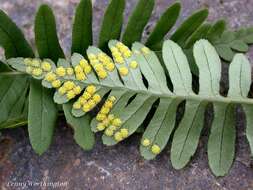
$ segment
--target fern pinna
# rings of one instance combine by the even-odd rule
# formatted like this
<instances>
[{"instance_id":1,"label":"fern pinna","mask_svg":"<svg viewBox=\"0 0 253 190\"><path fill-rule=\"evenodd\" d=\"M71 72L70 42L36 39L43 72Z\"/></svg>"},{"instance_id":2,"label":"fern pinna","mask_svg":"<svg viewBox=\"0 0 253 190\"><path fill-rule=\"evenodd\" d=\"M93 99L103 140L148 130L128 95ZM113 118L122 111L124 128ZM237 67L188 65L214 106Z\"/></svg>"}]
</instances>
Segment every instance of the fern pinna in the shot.
<instances>
[{"instance_id":1,"label":"fern pinna","mask_svg":"<svg viewBox=\"0 0 253 190\"><path fill-rule=\"evenodd\" d=\"M163 42L163 53L164 69L154 52L140 43L134 43L131 50L121 42L112 39L108 44L114 60L97 48L92 46L87 49L88 61L80 54L74 53L70 60L60 59L56 64L49 59L13 58L6 62L17 70L31 75L36 79L42 80L42 85L47 88L55 88L54 101L59 104L63 104L64 111L71 124L71 117L83 117L102 102L96 115L90 123L93 132L103 132L103 143L112 146L132 135L144 121L154 104L157 108L149 122L141 140L140 151L142 156L147 159L152 159L164 149L175 126L177 106L185 100L185 112L174 134L171 149L171 160L174 167L179 169L185 166L195 152L204 122L204 115L207 104L212 102L214 111L214 117L208 144L208 157L210 166L215 175L225 175L233 162L235 141L235 106L241 103L247 116L247 130L248 139L252 148L252 138L251 105L253 101L247 97L251 83L251 69L250 64L246 57L241 54L235 56L229 68L229 83L230 87L227 98L219 94L221 71L221 61L213 46L207 40L199 40L194 46L193 51L196 64L199 70L199 91L197 95L192 89L192 76L187 59L179 45L170 40ZM165 72L168 72L173 85L173 92L168 88ZM34 150L39 149L38 145L31 140ZM32 120L37 118L28 118Z\"/></svg>"},{"instance_id":2,"label":"fern pinna","mask_svg":"<svg viewBox=\"0 0 253 190\"><path fill-rule=\"evenodd\" d=\"M145 46L141 43L144 29L149 20L155 4L155 0L139 0L128 22L124 31L122 30L125 6L125 0L111 0L105 12L98 40L98 48L93 46L92 16L92 0L81 0L76 10L72 34L71 59L66 59L57 37L56 24L53 12L49 6L43 4L36 14L34 31L38 57L33 51L21 31L4 12L0 10L0 45L4 48L7 61L3 60L0 64L0 107L3 111L0 115L0 129L16 127L28 124L29 138L34 149L39 154L45 153L51 143L58 114L63 109L67 121L74 130L74 140L85 150L91 150L95 141L94 132L103 132L102 138L105 145L113 145L125 139L138 130L140 126L145 129L140 145L140 151L144 158L152 159L164 149L169 139L172 139L171 160L174 168L180 169L185 166L195 152L204 123L204 113L208 104L213 103L214 117L208 144L208 155L211 168L215 175L226 175L232 163L234 155L235 138L234 117L236 104L241 104L247 116L247 129L246 133L252 150L253 144L253 137L250 105L252 101L247 96L250 84L250 66L246 58L241 54L234 56L236 52L248 52L248 45L253 43L253 28L243 28L237 31L226 30L225 20L219 20L214 23L206 22L209 10L205 9L198 10L187 18L171 33L180 15L181 5L178 1L167 8L160 18L145 42ZM230 65L230 88L227 98L219 95L219 84L221 72L221 65L219 57L226 61L233 61ZM177 108L184 108L182 119L176 116ZM170 40L163 41L168 33Z\"/></svg>"}]
</instances>

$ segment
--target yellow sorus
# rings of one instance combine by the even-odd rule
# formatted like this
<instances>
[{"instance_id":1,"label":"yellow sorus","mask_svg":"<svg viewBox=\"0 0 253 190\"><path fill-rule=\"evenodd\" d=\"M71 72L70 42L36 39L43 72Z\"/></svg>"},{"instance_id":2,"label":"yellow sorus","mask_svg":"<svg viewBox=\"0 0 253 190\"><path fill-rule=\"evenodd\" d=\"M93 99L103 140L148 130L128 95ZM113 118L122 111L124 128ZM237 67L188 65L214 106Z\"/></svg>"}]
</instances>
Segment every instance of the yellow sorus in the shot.
<instances>
[{"instance_id":1,"label":"yellow sorus","mask_svg":"<svg viewBox=\"0 0 253 190\"><path fill-rule=\"evenodd\" d=\"M121 57L123 55L118 51L114 51L116 52L112 52L113 57L118 58L116 57Z\"/></svg>"},{"instance_id":2,"label":"yellow sorus","mask_svg":"<svg viewBox=\"0 0 253 190\"><path fill-rule=\"evenodd\" d=\"M80 86L77 86L73 88L73 92L74 91L76 95L80 94L82 90Z\"/></svg>"},{"instance_id":3,"label":"yellow sorus","mask_svg":"<svg viewBox=\"0 0 253 190\"><path fill-rule=\"evenodd\" d=\"M85 74L89 74L92 70L92 69L90 65L86 65L83 69L84 69Z\"/></svg>"},{"instance_id":4,"label":"yellow sorus","mask_svg":"<svg viewBox=\"0 0 253 190\"><path fill-rule=\"evenodd\" d=\"M89 104L85 103L87 104L84 104L82 110L85 112L89 112L91 108L90 108Z\"/></svg>"},{"instance_id":5,"label":"yellow sorus","mask_svg":"<svg viewBox=\"0 0 253 190\"><path fill-rule=\"evenodd\" d=\"M112 121L112 125L116 126L117 127L121 126L122 122L120 118L116 118Z\"/></svg>"},{"instance_id":6,"label":"yellow sorus","mask_svg":"<svg viewBox=\"0 0 253 190\"><path fill-rule=\"evenodd\" d=\"M71 90L67 92L67 98L69 99L73 99L76 95L74 91L72 90Z\"/></svg>"},{"instance_id":7,"label":"yellow sorus","mask_svg":"<svg viewBox=\"0 0 253 190\"><path fill-rule=\"evenodd\" d=\"M93 66L100 63L99 60L95 59L96 60L91 60L90 62L92 66Z\"/></svg>"},{"instance_id":8,"label":"yellow sorus","mask_svg":"<svg viewBox=\"0 0 253 190\"><path fill-rule=\"evenodd\" d=\"M127 76L129 72L128 68L126 67L120 67L119 70L120 75L123 76Z\"/></svg>"},{"instance_id":9,"label":"yellow sorus","mask_svg":"<svg viewBox=\"0 0 253 190\"><path fill-rule=\"evenodd\" d=\"M64 77L66 74L66 69L63 67L61 66L56 69L56 74L61 77Z\"/></svg>"},{"instance_id":10,"label":"yellow sorus","mask_svg":"<svg viewBox=\"0 0 253 190\"><path fill-rule=\"evenodd\" d=\"M114 63L110 62L105 65L105 66L108 71L112 72L115 68L115 67Z\"/></svg>"},{"instance_id":11,"label":"yellow sorus","mask_svg":"<svg viewBox=\"0 0 253 190\"><path fill-rule=\"evenodd\" d=\"M113 52L118 52L118 49L117 48L113 46L114 47L112 47L109 49Z\"/></svg>"},{"instance_id":12,"label":"yellow sorus","mask_svg":"<svg viewBox=\"0 0 253 190\"><path fill-rule=\"evenodd\" d=\"M104 114L98 113L96 117L96 120L99 121L103 121L106 117L106 115Z\"/></svg>"},{"instance_id":13,"label":"yellow sorus","mask_svg":"<svg viewBox=\"0 0 253 190\"><path fill-rule=\"evenodd\" d=\"M26 66L26 73L31 74L33 70L32 67L28 66L27 68Z\"/></svg>"},{"instance_id":14,"label":"yellow sorus","mask_svg":"<svg viewBox=\"0 0 253 190\"><path fill-rule=\"evenodd\" d=\"M123 138L120 132L116 132L114 135L115 142L116 140L118 142L123 140Z\"/></svg>"},{"instance_id":15,"label":"yellow sorus","mask_svg":"<svg viewBox=\"0 0 253 190\"><path fill-rule=\"evenodd\" d=\"M99 63L94 65L94 69L97 71L100 71L104 69L102 64Z\"/></svg>"},{"instance_id":16,"label":"yellow sorus","mask_svg":"<svg viewBox=\"0 0 253 190\"><path fill-rule=\"evenodd\" d=\"M110 130L114 131L118 128L115 126L111 125L107 128Z\"/></svg>"},{"instance_id":17,"label":"yellow sorus","mask_svg":"<svg viewBox=\"0 0 253 190\"><path fill-rule=\"evenodd\" d=\"M104 79L107 77L107 72L104 70L99 71L97 73L99 78Z\"/></svg>"},{"instance_id":18,"label":"yellow sorus","mask_svg":"<svg viewBox=\"0 0 253 190\"><path fill-rule=\"evenodd\" d=\"M97 89L96 90L96 86L92 85L88 85L90 86L86 86L88 87L84 90L87 92L92 95L93 94L95 93Z\"/></svg>"},{"instance_id":19,"label":"yellow sorus","mask_svg":"<svg viewBox=\"0 0 253 190\"><path fill-rule=\"evenodd\" d=\"M76 79L80 81L84 80L88 79L87 78L84 73L77 73L76 75Z\"/></svg>"},{"instance_id":20,"label":"yellow sorus","mask_svg":"<svg viewBox=\"0 0 253 190\"><path fill-rule=\"evenodd\" d=\"M101 96L99 94L95 94L92 98L94 102L99 103L101 100Z\"/></svg>"},{"instance_id":21,"label":"yellow sorus","mask_svg":"<svg viewBox=\"0 0 253 190\"><path fill-rule=\"evenodd\" d=\"M86 100L90 99L92 95L90 93L86 91L85 91L82 96L85 100Z\"/></svg>"},{"instance_id":22,"label":"yellow sorus","mask_svg":"<svg viewBox=\"0 0 253 190\"><path fill-rule=\"evenodd\" d=\"M145 47L144 47L140 50L145 54L151 53L150 52L149 48Z\"/></svg>"},{"instance_id":23,"label":"yellow sorus","mask_svg":"<svg viewBox=\"0 0 253 190\"><path fill-rule=\"evenodd\" d=\"M114 132L108 128L108 129L105 130L105 135L109 137L113 136L113 134Z\"/></svg>"},{"instance_id":24,"label":"yellow sorus","mask_svg":"<svg viewBox=\"0 0 253 190\"><path fill-rule=\"evenodd\" d=\"M49 73L45 76L45 80L49 82L55 81L56 79L56 75L55 74L51 72L52 73Z\"/></svg>"},{"instance_id":25,"label":"yellow sorus","mask_svg":"<svg viewBox=\"0 0 253 190\"><path fill-rule=\"evenodd\" d=\"M132 56L132 52L129 50L123 52L124 57L128 58Z\"/></svg>"},{"instance_id":26,"label":"yellow sorus","mask_svg":"<svg viewBox=\"0 0 253 190\"><path fill-rule=\"evenodd\" d=\"M109 101L115 102L116 101L116 97L114 96L110 96L109 99Z\"/></svg>"},{"instance_id":27,"label":"yellow sorus","mask_svg":"<svg viewBox=\"0 0 253 190\"><path fill-rule=\"evenodd\" d=\"M151 151L153 154L157 154L156 155L160 153L161 150L159 146L158 145L154 145L151 147Z\"/></svg>"},{"instance_id":28,"label":"yellow sorus","mask_svg":"<svg viewBox=\"0 0 253 190\"><path fill-rule=\"evenodd\" d=\"M124 128L120 130L121 136L124 138L128 137L129 131L128 133L128 129Z\"/></svg>"},{"instance_id":29,"label":"yellow sorus","mask_svg":"<svg viewBox=\"0 0 253 190\"><path fill-rule=\"evenodd\" d=\"M117 42L116 46L117 48L121 48L125 46L122 42Z\"/></svg>"},{"instance_id":30,"label":"yellow sorus","mask_svg":"<svg viewBox=\"0 0 253 190\"><path fill-rule=\"evenodd\" d=\"M76 109L81 109L81 105L82 106L80 102L76 102L73 104L73 108Z\"/></svg>"},{"instance_id":31,"label":"yellow sorus","mask_svg":"<svg viewBox=\"0 0 253 190\"><path fill-rule=\"evenodd\" d=\"M35 67L40 67L40 61L36 59L33 59L31 63L32 66Z\"/></svg>"},{"instance_id":32,"label":"yellow sorus","mask_svg":"<svg viewBox=\"0 0 253 190\"><path fill-rule=\"evenodd\" d=\"M64 88L65 86L66 90L72 90L75 86L74 82L70 81L68 81L64 83Z\"/></svg>"},{"instance_id":33,"label":"yellow sorus","mask_svg":"<svg viewBox=\"0 0 253 190\"><path fill-rule=\"evenodd\" d=\"M96 106L96 102L92 100L90 100L86 103L89 104L90 108L94 108Z\"/></svg>"},{"instance_id":34,"label":"yellow sorus","mask_svg":"<svg viewBox=\"0 0 253 190\"><path fill-rule=\"evenodd\" d=\"M88 63L87 60L83 59L82 60L81 59L79 63L81 67L85 67Z\"/></svg>"},{"instance_id":35,"label":"yellow sorus","mask_svg":"<svg viewBox=\"0 0 253 190\"><path fill-rule=\"evenodd\" d=\"M81 66L79 65L78 65L74 67L75 72L78 73L83 73L83 70Z\"/></svg>"},{"instance_id":36,"label":"yellow sorus","mask_svg":"<svg viewBox=\"0 0 253 190\"><path fill-rule=\"evenodd\" d=\"M88 58L91 60L93 60L97 58L95 54L88 54Z\"/></svg>"},{"instance_id":37,"label":"yellow sorus","mask_svg":"<svg viewBox=\"0 0 253 190\"><path fill-rule=\"evenodd\" d=\"M98 131L102 131L107 127L101 123L99 123L96 128L97 128Z\"/></svg>"},{"instance_id":38,"label":"yellow sorus","mask_svg":"<svg viewBox=\"0 0 253 190\"><path fill-rule=\"evenodd\" d=\"M142 141L142 145L146 147L150 145L150 140L146 138Z\"/></svg>"},{"instance_id":39,"label":"yellow sorus","mask_svg":"<svg viewBox=\"0 0 253 190\"><path fill-rule=\"evenodd\" d=\"M111 121L114 119L114 115L113 114L109 114L111 115L108 115L108 120Z\"/></svg>"},{"instance_id":40,"label":"yellow sorus","mask_svg":"<svg viewBox=\"0 0 253 190\"><path fill-rule=\"evenodd\" d=\"M110 122L107 118L103 120L102 123L106 126L107 126L111 123Z\"/></svg>"},{"instance_id":41,"label":"yellow sorus","mask_svg":"<svg viewBox=\"0 0 253 190\"><path fill-rule=\"evenodd\" d=\"M80 97L79 100L80 104L83 105L88 101L83 97Z\"/></svg>"},{"instance_id":42,"label":"yellow sorus","mask_svg":"<svg viewBox=\"0 0 253 190\"><path fill-rule=\"evenodd\" d=\"M106 101L104 105L104 107L109 108L109 109L113 107L113 103L110 101Z\"/></svg>"},{"instance_id":43,"label":"yellow sorus","mask_svg":"<svg viewBox=\"0 0 253 190\"><path fill-rule=\"evenodd\" d=\"M27 65L31 65L32 61L30 58L25 58L24 60L24 64Z\"/></svg>"},{"instance_id":44,"label":"yellow sorus","mask_svg":"<svg viewBox=\"0 0 253 190\"><path fill-rule=\"evenodd\" d=\"M52 68L51 64L47 62L43 61L45 62L42 62L42 66L41 66L44 71L49 72Z\"/></svg>"},{"instance_id":45,"label":"yellow sorus","mask_svg":"<svg viewBox=\"0 0 253 190\"><path fill-rule=\"evenodd\" d=\"M100 111L101 114L108 114L110 111L110 109L106 107L102 107Z\"/></svg>"},{"instance_id":46,"label":"yellow sorus","mask_svg":"<svg viewBox=\"0 0 253 190\"><path fill-rule=\"evenodd\" d=\"M35 76L39 76L42 75L43 72L42 69L38 68L36 68L32 70L32 74Z\"/></svg>"},{"instance_id":47,"label":"yellow sorus","mask_svg":"<svg viewBox=\"0 0 253 190\"><path fill-rule=\"evenodd\" d=\"M61 85L61 81L59 80L55 80L52 82L52 86L55 88L59 88Z\"/></svg>"},{"instance_id":48,"label":"yellow sorus","mask_svg":"<svg viewBox=\"0 0 253 190\"><path fill-rule=\"evenodd\" d=\"M73 68L70 67L66 69L68 75L73 75L74 73L74 72Z\"/></svg>"},{"instance_id":49,"label":"yellow sorus","mask_svg":"<svg viewBox=\"0 0 253 190\"><path fill-rule=\"evenodd\" d=\"M66 92L67 91L65 87L60 87L58 91L61 95L64 95Z\"/></svg>"},{"instance_id":50,"label":"yellow sorus","mask_svg":"<svg viewBox=\"0 0 253 190\"><path fill-rule=\"evenodd\" d=\"M132 69L136 69L138 67L138 63L136 61L132 61L130 64L130 66Z\"/></svg>"},{"instance_id":51,"label":"yellow sorus","mask_svg":"<svg viewBox=\"0 0 253 190\"><path fill-rule=\"evenodd\" d=\"M124 62L124 61L123 57L119 56L117 57L115 57L115 61L119 64L123 64Z\"/></svg>"},{"instance_id":52,"label":"yellow sorus","mask_svg":"<svg viewBox=\"0 0 253 190\"><path fill-rule=\"evenodd\" d=\"M99 53L98 55L98 59L102 61L103 60L107 58L107 55L103 53Z\"/></svg>"}]
</instances>

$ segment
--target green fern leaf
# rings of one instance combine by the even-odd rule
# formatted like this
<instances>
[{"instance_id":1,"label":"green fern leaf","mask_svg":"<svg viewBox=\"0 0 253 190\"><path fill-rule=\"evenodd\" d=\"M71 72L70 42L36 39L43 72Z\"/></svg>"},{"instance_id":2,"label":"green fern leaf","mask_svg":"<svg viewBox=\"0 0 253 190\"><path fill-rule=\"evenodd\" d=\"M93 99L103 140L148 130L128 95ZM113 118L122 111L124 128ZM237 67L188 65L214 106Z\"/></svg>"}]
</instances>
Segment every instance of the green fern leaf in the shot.
<instances>
[{"instance_id":1,"label":"green fern leaf","mask_svg":"<svg viewBox=\"0 0 253 190\"><path fill-rule=\"evenodd\" d=\"M120 38L123 21L124 12L125 4L125 0L112 0L108 6L105 12L104 18L102 24L99 37L99 47L103 50L107 52L108 52L108 45L107 47L108 42L112 39L118 39Z\"/></svg>"},{"instance_id":2,"label":"green fern leaf","mask_svg":"<svg viewBox=\"0 0 253 190\"><path fill-rule=\"evenodd\" d=\"M153 10L155 2L153 1L155 0L139 0L139 1L135 9L130 17L125 31L122 38L123 43L129 46L133 43L140 40L141 39L144 28L148 22Z\"/></svg>"},{"instance_id":3,"label":"green fern leaf","mask_svg":"<svg viewBox=\"0 0 253 190\"><path fill-rule=\"evenodd\" d=\"M86 50L89 46L90 45L92 45L93 38L92 35L92 4L90 0L81 0L81 1L77 7L75 15L75 18L73 26L72 39L72 43L71 52L74 53L79 53L83 55L84 55Z\"/></svg>"},{"instance_id":4,"label":"green fern leaf","mask_svg":"<svg viewBox=\"0 0 253 190\"><path fill-rule=\"evenodd\" d=\"M185 45L186 40L192 35L192 33L198 29L206 19L208 15L208 10L206 9L202 9L204 10L200 10L193 14L182 23L181 25L175 32L171 37L171 41L172 40L177 43L182 47L186 46Z\"/></svg>"},{"instance_id":5,"label":"green fern leaf","mask_svg":"<svg viewBox=\"0 0 253 190\"><path fill-rule=\"evenodd\" d=\"M56 30L56 25L54 16L52 11L50 7L46 5L41 5L37 13L35 21L35 40L38 51L40 58L51 58L52 60L56 62L59 58L64 58L64 54L60 46L57 35Z\"/></svg>"},{"instance_id":6,"label":"green fern leaf","mask_svg":"<svg viewBox=\"0 0 253 190\"><path fill-rule=\"evenodd\" d=\"M151 34L149 36L146 42L146 45L151 48L155 45L156 45L162 41L167 33L168 33L175 24L180 14L181 4L177 2L175 3L169 7L168 8L163 14L157 23Z\"/></svg>"},{"instance_id":7,"label":"green fern leaf","mask_svg":"<svg viewBox=\"0 0 253 190\"><path fill-rule=\"evenodd\" d=\"M56 123L57 115L57 110L56 106L53 101L52 96L52 91L49 90L41 86L39 82L32 79L30 87L29 102L28 123L28 127L29 137L31 144L36 153L40 155L46 151L51 143L53 135L54 128Z\"/></svg>"}]
</instances>

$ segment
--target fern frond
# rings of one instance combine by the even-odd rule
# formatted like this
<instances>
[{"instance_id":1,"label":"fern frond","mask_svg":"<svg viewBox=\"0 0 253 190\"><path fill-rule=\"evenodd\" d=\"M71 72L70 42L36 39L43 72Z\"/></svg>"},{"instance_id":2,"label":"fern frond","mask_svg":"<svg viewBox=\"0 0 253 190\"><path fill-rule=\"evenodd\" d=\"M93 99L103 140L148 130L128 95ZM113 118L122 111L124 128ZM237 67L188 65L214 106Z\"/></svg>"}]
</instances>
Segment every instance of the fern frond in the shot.
<instances>
[{"instance_id":1,"label":"fern frond","mask_svg":"<svg viewBox=\"0 0 253 190\"><path fill-rule=\"evenodd\" d=\"M65 104L70 101L74 103L71 109L69 102L66 107L69 111L65 110L67 118L70 118L70 111L76 117L83 117L89 112L93 110L102 102L100 110L91 122L91 129L95 132L103 132L103 143L107 145L114 145L132 135L144 121L153 106L157 104L157 108L142 137L140 151L143 157L147 159L152 159L164 149L175 127L176 113L178 105L185 100L186 102L184 115L175 131L172 142L171 157L172 165L177 169L184 167L195 153L204 123L204 115L207 104L212 103L214 108L214 119L208 145L208 156L210 167L216 175L221 176L227 173L232 163L234 155L235 133L234 122L235 105L240 104L249 112L253 102L247 96L251 82L250 62L241 54L236 55L230 66L230 89L227 97L221 96L219 92L221 73L221 61L213 46L207 40L200 40L194 46L193 50L194 58L199 70L199 94L194 93L192 89L192 77L188 61L180 46L169 40L164 42L163 49L164 70L155 53L140 43L134 43L131 50L122 43L112 39L109 44L113 59L94 46L87 49L88 61L80 54L73 54L70 61L59 59L57 66L50 60L42 60L39 66L33 66L31 59L17 58L9 59L8 63L14 68L25 73L30 66L28 73L37 79L43 79L42 85L48 88L57 88L53 100L59 104ZM168 88L165 69L168 73L173 84L173 92ZM43 72L38 75L32 71L41 67ZM43 70L45 63L50 64L50 69ZM252 136L248 134L249 141L252 142ZM143 76L148 83L144 85ZM79 121L75 117L74 122Z\"/></svg>"}]
</instances>

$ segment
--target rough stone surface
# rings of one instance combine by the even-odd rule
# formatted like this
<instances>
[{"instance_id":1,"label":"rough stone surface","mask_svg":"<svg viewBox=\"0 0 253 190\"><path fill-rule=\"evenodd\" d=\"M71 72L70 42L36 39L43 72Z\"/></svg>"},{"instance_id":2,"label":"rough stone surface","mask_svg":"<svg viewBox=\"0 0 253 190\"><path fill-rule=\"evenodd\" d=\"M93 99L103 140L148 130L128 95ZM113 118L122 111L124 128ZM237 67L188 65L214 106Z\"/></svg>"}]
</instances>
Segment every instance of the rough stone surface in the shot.
<instances>
[{"instance_id":1,"label":"rough stone surface","mask_svg":"<svg viewBox=\"0 0 253 190\"><path fill-rule=\"evenodd\" d=\"M28 136L26 128L7 130L3 131L3 135L0 140L0 188L4 190L9 189L54 189L51 185L45 186L39 182L55 182L61 183L59 189L75 189L79 190L88 189L127 189L136 190L149 189L153 190L162 189L176 189L191 190L206 189L239 190L253 189L253 171L249 148L245 135L245 126L244 114L238 108L237 127L238 134L237 134L236 157L232 168L227 176L222 178L215 178L209 170L206 150L208 131L208 118L206 124L206 129L201 138L197 152L186 168L178 171L173 169L169 160L169 154L167 149L153 161L145 161L139 154L138 149L140 136L136 135L132 137L125 142L113 147L106 147L101 144L99 135L97 138L97 143L92 151L86 152L76 145L72 137L73 135L71 129L67 127L64 119L59 119L58 126L55 132L54 140L49 150L41 156L36 155L33 151L28 140ZM71 30L74 8L79 1L75 0L0 0L0 8L7 12L22 29L34 47L33 20L37 7L43 3L49 3L55 10L60 40L63 47L67 55L69 51L71 42ZM194 10L201 7L209 7L210 13L209 20L213 20L221 17L224 17L232 28L236 28L253 25L253 0L182 0L183 7L183 13L179 23ZM93 29L95 33L94 40L96 43L103 12L109 1L94 0L94 18ZM157 0L156 7L150 22L145 32L148 33L156 21L165 9L167 5L171 4L173 0ZM135 0L127 0L126 15L126 19L137 1ZM253 58L253 51L250 51L250 57ZM207 113L209 119L211 114ZM31 186L31 181L34 186Z\"/></svg>"}]
</instances>

